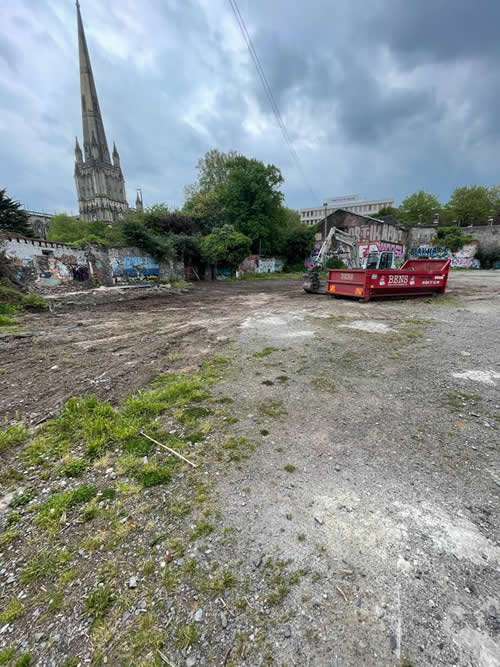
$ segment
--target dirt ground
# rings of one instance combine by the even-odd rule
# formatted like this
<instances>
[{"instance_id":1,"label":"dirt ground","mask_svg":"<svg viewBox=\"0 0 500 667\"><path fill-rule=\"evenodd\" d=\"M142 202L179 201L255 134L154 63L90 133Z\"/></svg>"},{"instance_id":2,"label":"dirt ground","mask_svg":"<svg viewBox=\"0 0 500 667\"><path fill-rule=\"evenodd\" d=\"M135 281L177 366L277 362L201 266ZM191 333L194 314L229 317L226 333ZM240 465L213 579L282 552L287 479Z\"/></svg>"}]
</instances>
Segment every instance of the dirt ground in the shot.
<instances>
[{"instance_id":1,"label":"dirt ground","mask_svg":"<svg viewBox=\"0 0 500 667\"><path fill-rule=\"evenodd\" d=\"M239 466L217 472L215 491L220 524L237 536L225 557L238 564L237 578L247 581L245 599L251 608L261 609L265 580L262 564L269 558L305 575L291 583L278 613L263 610L273 621L265 625L266 649L251 650L259 635L259 626L248 627L237 613L220 606L225 622L217 623L221 652L215 662L204 643L176 657L185 665L225 664L230 656L237 665L308 665L331 667L369 665L495 667L500 666L500 465L500 350L498 342L500 307L500 272L453 272L446 297L362 303L302 293L299 281L282 279L195 285L188 293L25 316L21 330L0 337L0 417L23 419L32 424L57 411L67 397L92 392L115 403L126 394L146 385L161 372L194 370L203 359L222 353L230 364L215 392L232 399L233 433L259 445ZM250 650L231 656L237 634L245 630ZM208 625L211 606L203 607Z\"/></svg>"}]
</instances>

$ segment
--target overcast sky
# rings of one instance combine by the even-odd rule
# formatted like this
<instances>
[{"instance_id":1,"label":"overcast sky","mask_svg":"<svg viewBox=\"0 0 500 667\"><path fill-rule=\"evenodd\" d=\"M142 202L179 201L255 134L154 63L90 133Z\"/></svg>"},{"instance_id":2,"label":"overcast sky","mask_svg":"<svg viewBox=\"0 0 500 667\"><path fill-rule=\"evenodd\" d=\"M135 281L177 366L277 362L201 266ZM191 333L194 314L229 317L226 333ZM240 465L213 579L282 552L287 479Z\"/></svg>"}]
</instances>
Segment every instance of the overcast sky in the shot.
<instances>
[{"instance_id":1,"label":"overcast sky","mask_svg":"<svg viewBox=\"0 0 500 667\"><path fill-rule=\"evenodd\" d=\"M195 162L210 148L233 149L278 166L282 171L287 205L297 207L319 204L331 196L359 193L368 198L402 198L421 187L445 200L456 185L478 183L487 185L500 182L500 2L493 0L243 0L238 3L315 197L296 168L274 118L227 0L81 0L81 9L109 145L115 140L120 152L129 201L135 201L135 187L142 187L146 205L161 201L181 206L184 186L196 180ZM0 185L27 207L38 210L77 212L73 175L75 135L82 137L75 5L71 0L3 0L0 33Z\"/></svg>"}]
</instances>

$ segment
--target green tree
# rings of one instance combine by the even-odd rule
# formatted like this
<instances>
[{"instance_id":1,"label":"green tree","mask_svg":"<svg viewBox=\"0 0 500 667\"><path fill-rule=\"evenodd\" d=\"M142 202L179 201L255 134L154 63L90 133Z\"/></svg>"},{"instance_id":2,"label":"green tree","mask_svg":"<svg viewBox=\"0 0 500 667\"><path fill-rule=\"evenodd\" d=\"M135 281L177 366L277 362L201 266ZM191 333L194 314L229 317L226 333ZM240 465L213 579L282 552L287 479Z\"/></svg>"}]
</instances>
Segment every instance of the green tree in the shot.
<instances>
[{"instance_id":1,"label":"green tree","mask_svg":"<svg viewBox=\"0 0 500 667\"><path fill-rule=\"evenodd\" d=\"M302 225L294 227L286 234L283 252L288 266L304 262L305 258L309 256L314 245L315 237L315 231L313 227L300 224Z\"/></svg>"},{"instance_id":2,"label":"green tree","mask_svg":"<svg viewBox=\"0 0 500 667\"><path fill-rule=\"evenodd\" d=\"M304 226L301 220L299 212L286 206L283 206L284 222L287 229L294 227L300 228Z\"/></svg>"},{"instance_id":3,"label":"green tree","mask_svg":"<svg viewBox=\"0 0 500 667\"><path fill-rule=\"evenodd\" d=\"M220 200L225 219L229 223L234 225L235 229L251 239L253 251L269 254L279 251L281 244L281 232L284 222L282 206L283 195L280 189L283 179L280 170L275 166L242 156L238 156L228 161L228 172L226 182L219 186Z\"/></svg>"},{"instance_id":4,"label":"green tree","mask_svg":"<svg viewBox=\"0 0 500 667\"><path fill-rule=\"evenodd\" d=\"M52 217L49 223L48 240L63 243L75 244L87 234L87 223L66 214L62 213Z\"/></svg>"},{"instance_id":5,"label":"green tree","mask_svg":"<svg viewBox=\"0 0 500 667\"><path fill-rule=\"evenodd\" d=\"M469 235L464 235L459 227L455 226L444 226L438 228L433 239L434 244L448 248L453 252L460 250L465 244L474 241L473 237Z\"/></svg>"},{"instance_id":6,"label":"green tree","mask_svg":"<svg viewBox=\"0 0 500 667\"><path fill-rule=\"evenodd\" d=\"M124 244L121 223L113 223L112 225L103 221L83 221L75 217L63 213L52 217L49 223L48 240L76 245L83 245L87 243L95 243L112 246L114 245L119 246Z\"/></svg>"},{"instance_id":7,"label":"green tree","mask_svg":"<svg viewBox=\"0 0 500 667\"><path fill-rule=\"evenodd\" d=\"M441 209L441 204L435 195L420 190L404 199L398 209L398 214L400 221L410 225L419 223L426 224L432 224L436 214L440 213Z\"/></svg>"},{"instance_id":8,"label":"green tree","mask_svg":"<svg viewBox=\"0 0 500 667\"><path fill-rule=\"evenodd\" d=\"M392 216L396 218L398 218L399 214L399 209L391 206L387 206L383 207L376 213L371 214L371 217L388 216Z\"/></svg>"},{"instance_id":9,"label":"green tree","mask_svg":"<svg viewBox=\"0 0 500 667\"><path fill-rule=\"evenodd\" d=\"M198 177L198 181L194 188L199 192L213 192L217 187L226 183L228 177L231 161L239 156L239 152L232 150L226 153L222 152L217 149L211 149L197 162Z\"/></svg>"},{"instance_id":10,"label":"green tree","mask_svg":"<svg viewBox=\"0 0 500 667\"><path fill-rule=\"evenodd\" d=\"M452 219L458 224L464 226L485 223L490 215L494 214L496 194L495 190L489 189L483 186L474 185L470 186L464 186L455 188L445 208Z\"/></svg>"},{"instance_id":11,"label":"green tree","mask_svg":"<svg viewBox=\"0 0 500 667\"><path fill-rule=\"evenodd\" d=\"M138 221L128 219L121 223L123 237L126 244L140 248L160 260L169 259L175 257L175 249L172 240L167 235L155 233L142 223Z\"/></svg>"},{"instance_id":12,"label":"green tree","mask_svg":"<svg viewBox=\"0 0 500 667\"><path fill-rule=\"evenodd\" d=\"M493 210L493 214L500 217L500 184L498 185L490 186L489 191Z\"/></svg>"},{"instance_id":13,"label":"green tree","mask_svg":"<svg viewBox=\"0 0 500 667\"><path fill-rule=\"evenodd\" d=\"M218 191L213 191L194 191L186 201L182 210L185 215L189 216L194 220L196 230L202 234L208 234L215 228L224 225L224 212Z\"/></svg>"},{"instance_id":14,"label":"green tree","mask_svg":"<svg viewBox=\"0 0 500 667\"><path fill-rule=\"evenodd\" d=\"M250 254L251 239L237 231L230 225L224 225L223 227L216 229L210 234L202 238L200 243L202 259L208 263L214 265L223 262L234 272L242 261Z\"/></svg>"},{"instance_id":15,"label":"green tree","mask_svg":"<svg viewBox=\"0 0 500 667\"><path fill-rule=\"evenodd\" d=\"M12 232L24 236L30 236L32 232L29 223L27 213L23 211L19 202L15 201L6 194L6 189L0 189L0 230L6 232Z\"/></svg>"}]
</instances>

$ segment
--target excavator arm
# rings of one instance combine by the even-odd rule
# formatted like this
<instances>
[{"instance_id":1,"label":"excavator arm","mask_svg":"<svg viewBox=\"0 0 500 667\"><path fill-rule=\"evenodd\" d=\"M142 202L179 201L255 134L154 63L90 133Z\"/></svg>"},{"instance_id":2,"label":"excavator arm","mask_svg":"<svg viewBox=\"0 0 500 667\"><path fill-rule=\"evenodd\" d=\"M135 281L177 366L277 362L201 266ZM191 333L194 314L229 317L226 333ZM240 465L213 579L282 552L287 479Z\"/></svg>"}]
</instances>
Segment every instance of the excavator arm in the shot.
<instances>
[{"instance_id":1,"label":"excavator arm","mask_svg":"<svg viewBox=\"0 0 500 667\"><path fill-rule=\"evenodd\" d=\"M319 275L325 264L332 245L333 241L337 241L347 246L351 249L351 253L353 268L359 268L359 259L355 239L349 234L337 228L332 227L322 245L313 265L309 268L305 276L305 280L303 286L305 291L310 292L318 292L320 288L320 280Z\"/></svg>"}]
</instances>

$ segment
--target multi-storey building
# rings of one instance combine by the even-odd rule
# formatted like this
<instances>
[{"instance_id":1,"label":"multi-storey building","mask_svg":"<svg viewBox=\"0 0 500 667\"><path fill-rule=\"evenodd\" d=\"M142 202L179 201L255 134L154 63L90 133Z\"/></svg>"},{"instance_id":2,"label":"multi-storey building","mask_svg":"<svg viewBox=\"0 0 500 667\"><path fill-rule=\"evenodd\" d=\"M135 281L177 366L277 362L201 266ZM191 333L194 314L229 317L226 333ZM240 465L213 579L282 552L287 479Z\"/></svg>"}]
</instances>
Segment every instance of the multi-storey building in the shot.
<instances>
[{"instance_id":1,"label":"multi-storey building","mask_svg":"<svg viewBox=\"0 0 500 667\"><path fill-rule=\"evenodd\" d=\"M325 205L299 209L301 222L308 225L312 225L316 224L335 211L340 208L344 210L368 216L375 214L381 209L385 207L394 206L394 199L388 198L376 200L361 200L355 195L350 196L336 197L327 200Z\"/></svg>"}]
</instances>

